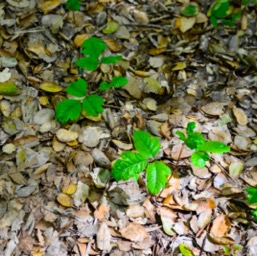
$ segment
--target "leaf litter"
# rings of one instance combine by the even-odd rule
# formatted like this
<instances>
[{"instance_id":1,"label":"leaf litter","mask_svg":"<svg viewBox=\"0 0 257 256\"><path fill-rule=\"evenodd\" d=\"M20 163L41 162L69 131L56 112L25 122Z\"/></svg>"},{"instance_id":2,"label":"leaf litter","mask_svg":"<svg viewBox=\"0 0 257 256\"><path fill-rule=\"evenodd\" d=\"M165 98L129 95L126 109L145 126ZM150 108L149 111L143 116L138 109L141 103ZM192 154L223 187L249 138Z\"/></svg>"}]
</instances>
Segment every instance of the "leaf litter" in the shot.
<instances>
[{"instance_id":1,"label":"leaf litter","mask_svg":"<svg viewBox=\"0 0 257 256\"><path fill-rule=\"evenodd\" d=\"M246 199L246 188L257 185L256 155L257 147L256 137L257 107L256 78L256 54L254 40L255 15L256 6L250 5L243 15L241 22L234 27L219 27L215 29L209 24L205 6L200 3L191 5L186 1L161 1L157 3L141 1L98 1L84 2L78 10L68 12L62 1L9 1L0 4L1 19L0 54L0 111L1 115L0 138L0 254L7 255L210 255L255 255L257 244L256 222L251 214L252 207ZM172 174L166 187L156 196L149 196L145 188L146 178L141 175L138 183L132 180L115 182L110 178L113 162L124 152L133 148L132 134L136 129L148 130L161 141L161 153L157 156L172 168L179 167ZM126 75L129 83L120 89L109 94L101 93L105 100L103 116L95 117L81 116L75 123L59 124L54 117L55 106L64 99L64 93L68 85L81 77L85 78L91 91L102 81L111 81L113 76ZM198 123L196 129L208 139L230 144L232 151L223 155L211 155L211 160L204 169L192 166L188 158L193 152L184 149L180 156L181 144L175 134L177 130L185 130L189 121ZM108 69L103 63L91 74L79 69L75 65L81 54L80 49L84 41L91 37L101 38L107 45L107 56L103 56L103 61L114 54L122 56L120 62ZM101 86L116 87L108 83ZM89 50L85 46L84 55ZM75 94L82 95L79 89Z\"/></svg>"}]
</instances>

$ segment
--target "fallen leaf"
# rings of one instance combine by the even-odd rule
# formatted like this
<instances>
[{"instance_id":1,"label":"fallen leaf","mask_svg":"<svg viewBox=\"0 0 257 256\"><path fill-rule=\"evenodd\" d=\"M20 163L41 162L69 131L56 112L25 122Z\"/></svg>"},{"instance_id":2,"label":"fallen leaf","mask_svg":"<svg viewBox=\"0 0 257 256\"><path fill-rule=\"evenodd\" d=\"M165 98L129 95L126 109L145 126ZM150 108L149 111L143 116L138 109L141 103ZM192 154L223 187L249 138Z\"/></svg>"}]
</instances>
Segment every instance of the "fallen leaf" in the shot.
<instances>
[{"instance_id":1,"label":"fallen leaf","mask_svg":"<svg viewBox=\"0 0 257 256\"><path fill-rule=\"evenodd\" d=\"M226 235L228 232L231 226L231 223L227 215L223 214L221 214L215 218L213 222L211 230L211 234L212 234L216 237L220 238Z\"/></svg>"},{"instance_id":2,"label":"fallen leaf","mask_svg":"<svg viewBox=\"0 0 257 256\"><path fill-rule=\"evenodd\" d=\"M73 201L71 197L68 195L62 193L58 194L57 199L57 200L62 206L67 207L71 207L73 205Z\"/></svg>"},{"instance_id":3,"label":"fallen leaf","mask_svg":"<svg viewBox=\"0 0 257 256\"><path fill-rule=\"evenodd\" d=\"M141 242L145 240L145 239L149 237L149 235L146 230L143 226L137 223L129 223L128 225L120 229L120 233L121 233L123 237L131 241L137 242Z\"/></svg>"}]
</instances>

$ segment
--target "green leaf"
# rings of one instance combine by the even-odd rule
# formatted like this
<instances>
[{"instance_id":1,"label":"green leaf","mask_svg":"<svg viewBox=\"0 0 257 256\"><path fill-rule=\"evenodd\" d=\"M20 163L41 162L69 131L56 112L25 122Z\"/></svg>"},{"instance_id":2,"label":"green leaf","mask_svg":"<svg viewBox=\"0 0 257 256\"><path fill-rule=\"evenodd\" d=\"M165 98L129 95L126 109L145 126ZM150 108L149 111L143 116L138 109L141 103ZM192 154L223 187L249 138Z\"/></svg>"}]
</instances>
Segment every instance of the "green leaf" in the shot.
<instances>
[{"instance_id":1,"label":"green leaf","mask_svg":"<svg viewBox=\"0 0 257 256\"><path fill-rule=\"evenodd\" d=\"M186 140L185 142L188 147L193 150L198 148L199 147L203 144L205 143L205 139L201 133L197 132L191 132L189 136Z\"/></svg>"},{"instance_id":2,"label":"green leaf","mask_svg":"<svg viewBox=\"0 0 257 256\"><path fill-rule=\"evenodd\" d=\"M18 91L18 89L15 83L14 82L10 82L9 81L1 83L0 84L0 95L13 96L17 95Z\"/></svg>"},{"instance_id":3,"label":"green leaf","mask_svg":"<svg viewBox=\"0 0 257 256\"><path fill-rule=\"evenodd\" d=\"M93 37L88 39L87 39L83 42L82 47L83 48L82 53L85 55L89 56L93 58L98 59L98 58L103 52L106 49L107 45L102 41L104 40L97 38Z\"/></svg>"},{"instance_id":4,"label":"green leaf","mask_svg":"<svg viewBox=\"0 0 257 256\"><path fill-rule=\"evenodd\" d=\"M185 6L181 12L181 14L187 17L189 17L196 16L198 12L198 8L197 5L193 4L194 3L189 3L189 4Z\"/></svg>"},{"instance_id":5,"label":"green leaf","mask_svg":"<svg viewBox=\"0 0 257 256\"><path fill-rule=\"evenodd\" d=\"M67 90L67 93L77 97L84 97L86 93L87 89L87 83L84 79L80 78L77 81L73 82L68 86L66 92Z\"/></svg>"},{"instance_id":6,"label":"green leaf","mask_svg":"<svg viewBox=\"0 0 257 256\"><path fill-rule=\"evenodd\" d=\"M101 59L101 63L106 64L115 64L118 62L116 61L122 60L122 56L110 56L106 57L102 57Z\"/></svg>"},{"instance_id":7,"label":"green leaf","mask_svg":"<svg viewBox=\"0 0 257 256\"><path fill-rule=\"evenodd\" d=\"M248 198L247 198L249 203L252 204L253 204L257 203L257 188L253 187L248 187L246 190L248 194Z\"/></svg>"},{"instance_id":8,"label":"green leaf","mask_svg":"<svg viewBox=\"0 0 257 256\"><path fill-rule=\"evenodd\" d=\"M113 77L112 81L110 83L111 86L116 87L116 88L121 87L127 84L128 83L128 79L126 77L120 76L116 76L118 77Z\"/></svg>"},{"instance_id":9,"label":"green leaf","mask_svg":"<svg viewBox=\"0 0 257 256\"><path fill-rule=\"evenodd\" d=\"M84 68L89 71L93 71L98 68L99 63L98 62L98 58L95 58L95 56L91 56L87 57L84 57L76 61L76 65L79 67Z\"/></svg>"},{"instance_id":10,"label":"green leaf","mask_svg":"<svg viewBox=\"0 0 257 256\"><path fill-rule=\"evenodd\" d=\"M186 137L184 133L180 131L176 131L176 133L179 137L179 139L185 142L186 141Z\"/></svg>"},{"instance_id":11,"label":"green leaf","mask_svg":"<svg viewBox=\"0 0 257 256\"><path fill-rule=\"evenodd\" d=\"M217 28L218 26L218 21L216 17L215 16L211 16L210 19L211 22L214 28Z\"/></svg>"},{"instance_id":12,"label":"green leaf","mask_svg":"<svg viewBox=\"0 0 257 256\"><path fill-rule=\"evenodd\" d=\"M68 0L66 3L66 9L73 11L76 11L80 9L80 0Z\"/></svg>"},{"instance_id":13,"label":"green leaf","mask_svg":"<svg viewBox=\"0 0 257 256\"><path fill-rule=\"evenodd\" d=\"M171 170L170 169L167 165L162 162L158 161L157 161L148 165L146 172L147 186L148 189L151 194L156 194L160 192L165 186L168 180L167 176L171 174Z\"/></svg>"},{"instance_id":14,"label":"green leaf","mask_svg":"<svg viewBox=\"0 0 257 256\"><path fill-rule=\"evenodd\" d=\"M203 167L205 167L205 163L210 159L210 156L205 152L198 151L194 152L191 156L191 160L194 166Z\"/></svg>"},{"instance_id":15,"label":"green leaf","mask_svg":"<svg viewBox=\"0 0 257 256\"><path fill-rule=\"evenodd\" d=\"M205 143L197 147L197 150L201 151L210 152L218 154L222 154L223 153L228 152L230 151L230 147L221 142L217 141L206 141Z\"/></svg>"},{"instance_id":16,"label":"green leaf","mask_svg":"<svg viewBox=\"0 0 257 256\"><path fill-rule=\"evenodd\" d=\"M102 30L103 33L108 34L114 33L120 26L118 22L111 20L109 20L105 29Z\"/></svg>"},{"instance_id":17,"label":"green leaf","mask_svg":"<svg viewBox=\"0 0 257 256\"><path fill-rule=\"evenodd\" d=\"M248 5L250 2L250 0L242 0L241 3L243 5Z\"/></svg>"},{"instance_id":18,"label":"green leaf","mask_svg":"<svg viewBox=\"0 0 257 256\"><path fill-rule=\"evenodd\" d=\"M104 81L102 82L101 82L98 89L103 91L106 90L110 89L111 87L111 86L108 82Z\"/></svg>"},{"instance_id":19,"label":"green leaf","mask_svg":"<svg viewBox=\"0 0 257 256\"><path fill-rule=\"evenodd\" d=\"M231 27L235 25L235 22L233 20L229 19L225 19L222 21L222 25L226 26L230 26Z\"/></svg>"},{"instance_id":20,"label":"green leaf","mask_svg":"<svg viewBox=\"0 0 257 256\"><path fill-rule=\"evenodd\" d=\"M158 139L158 138L150 136L150 133L138 130L139 131L135 131L133 135L134 144L136 149L140 154L146 158L152 158L156 156L159 151L161 147L161 145Z\"/></svg>"},{"instance_id":21,"label":"green leaf","mask_svg":"<svg viewBox=\"0 0 257 256\"><path fill-rule=\"evenodd\" d=\"M99 115L99 114L103 112L103 108L102 105L104 104L104 100L98 95L94 94L87 97L83 100L83 108L88 116L95 116L95 117Z\"/></svg>"},{"instance_id":22,"label":"green leaf","mask_svg":"<svg viewBox=\"0 0 257 256\"><path fill-rule=\"evenodd\" d=\"M211 10L211 16L215 16L216 18L221 19L227 16L227 13L229 9L229 0L219 0L217 1L216 1Z\"/></svg>"},{"instance_id":23,"label":"green leaf","mask_svg":"<svg viewBox=\"0 0 257 256\"><path fill-rule=\"evenodd\" d=\"M145 169L147 165L147 161L143 156L138 153L134 152L125 152L121 154L121 159L119 159L114 163L112 172L112 176L113 176L115 180L127 180L131 178L135 179L136 180L138 179L141 172Z\"/></svg>"},{"instance_id":24,"label":"green leaf","mask_svg":"<svg viewBox=\"0 0 257 256\"><path fill-rule=\"evenodd\" d=\"M257 208L253 210L252 209L252 214L254 217L255 221L257 221Z\"/></svg>"},{"instance_id":25,"label":"green leaf","mask_svg":"<svg viewBox=\"0 0 257 256\"><path fill-rule=\"evenodd\" d=\"M196 126L196 123L194 122L189 122L187 125L186 132L188 136L193 132Z\"/></svg>"},{"instance_id":26,"label":"green leaf","mask_svg":"<svg viewBox=\"0 0 257 256\"><path fill-rule=\"evenodd\" d=\"M57 105L55 109L56 113L56 119L61 123L65 123L69 121L69 120L73 121L77 119L80 115L81 111L81 105L80 101L71 99L66 99L68 100L64 100Z\"/></svg>"},{"instance_id":27,"label":"green leaf","mask_svg":"<svg viewBox=\"0 0 257 256\"><path fill-rule=\"evenodd\" d=\"M184 244L180 244L179 247L179 249L183 256L194 256L193 252L192 251L188 245Z\"/></svg>"}]
</instances>

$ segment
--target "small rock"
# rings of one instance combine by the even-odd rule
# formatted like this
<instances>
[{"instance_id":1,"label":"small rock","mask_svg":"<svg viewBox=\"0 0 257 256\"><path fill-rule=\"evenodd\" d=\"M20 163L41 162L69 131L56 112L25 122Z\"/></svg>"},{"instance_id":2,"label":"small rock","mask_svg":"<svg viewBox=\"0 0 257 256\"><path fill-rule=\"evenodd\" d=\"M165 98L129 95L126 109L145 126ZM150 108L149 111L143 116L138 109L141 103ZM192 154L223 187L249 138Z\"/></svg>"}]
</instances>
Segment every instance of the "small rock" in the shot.
<instances>
[{"instance_id":1,"label":"small rock","mask_svg":"<svg viewBox=\"0 0 257 256\"><path fill-rule=\"evenodd\" d=\"M60 129L56 132L57 139L62 142L68 142L76 140L78 138L78 134L77 132L73 132L62 128Z\"/></svg>"}]
</instances>

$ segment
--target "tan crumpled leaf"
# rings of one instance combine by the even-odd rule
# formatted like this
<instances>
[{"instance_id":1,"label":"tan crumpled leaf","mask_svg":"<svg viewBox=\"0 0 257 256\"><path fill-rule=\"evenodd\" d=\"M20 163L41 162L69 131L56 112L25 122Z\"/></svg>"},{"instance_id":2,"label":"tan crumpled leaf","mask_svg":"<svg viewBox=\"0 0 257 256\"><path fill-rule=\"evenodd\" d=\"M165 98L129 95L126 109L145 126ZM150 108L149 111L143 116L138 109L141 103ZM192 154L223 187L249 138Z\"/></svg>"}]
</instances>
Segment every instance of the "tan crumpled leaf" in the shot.
<instances>
[{"instance_id":1,"label":"tan crumpled leaf","mask_svg":"<svg viewBox=\"0 0 257 256\"><path fill-rule=\"evenodd\" d=\"M224 108L224 104L220 102L212 102L210 103L209 103L202 107L202 110L207 114L212 115L216 115L218 116L224 113L223 106Z\"/></svg>"},{"instance_id":2,"label":"tan crumpled leaf","mask_svg":"<svg viewBox=\"0 0 257 256\"><path fill-rule=\"evenodd\" d=\"M104 250L109 251L111 247L111 243L110 245L111 240L111 236L110 231L106 223L102 222L99 226L99 227L98 231L96 235L97 241L97 246L100 250Z\"/></svg>"},{"instance_id":3,"label":"tan crumpled leaf","mask_svg":"<svg viewBox=\"0 0 257 256\"><path fill-rule=\"evenodd\" d=\"M123 237L131 241L137 242L141 242L148 238L149 236L149 235L146 230L143 226L137 223L129 223L128 225L120 229L120 233L121 233Z\"/></svg>"},{"instance_id":4,"label":"tan crumpled leaf","mask_svg":"<svg viewBox=\"0 0 257 256\"><path fill-rule=\"evenodd\" d=\"M238 123L239 124L245 126L243 125L247 125L248 121L247 115L245 113L242 109L234 107L233 109L233 113L235 116Z\"/></svg>"},{"instance_id":5,"label":"tan crumpled leaf","mask_svg":"<svg viewBox=\"0 0 257 256\"><path fill-rule=\"evenodd\" d=\"M217 216L213 222L213 224L211 230L211 234L212 234L216 237L221 237L225 236L228 232L231 226L231 223L227 215L223 214L219 214L221 215Z\"/></svg>"}]
</instances>

